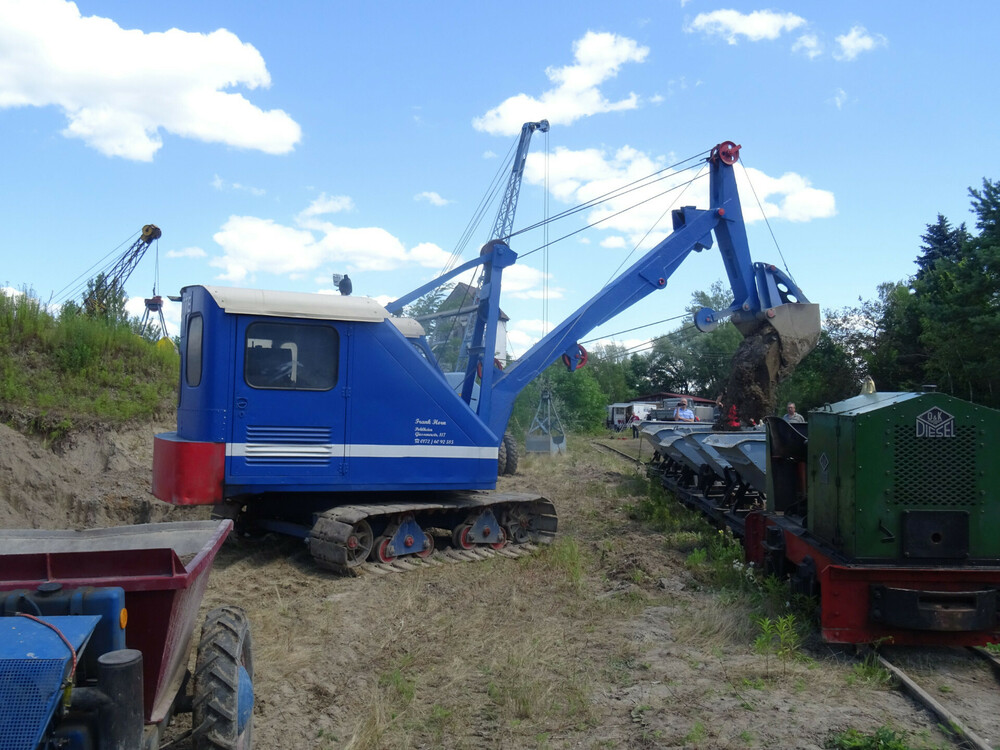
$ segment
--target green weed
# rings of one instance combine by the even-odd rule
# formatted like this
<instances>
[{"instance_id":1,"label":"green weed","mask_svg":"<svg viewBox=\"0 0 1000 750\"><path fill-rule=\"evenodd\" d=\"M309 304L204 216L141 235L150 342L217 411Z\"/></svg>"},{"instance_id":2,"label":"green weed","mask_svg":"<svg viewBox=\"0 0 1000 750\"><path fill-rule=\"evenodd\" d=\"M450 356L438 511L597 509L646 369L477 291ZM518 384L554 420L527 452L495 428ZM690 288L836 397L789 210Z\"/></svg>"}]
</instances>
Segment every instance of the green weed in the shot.
<instances>
[{"instance_id":1,"label":"green weed","mask_svg":"<svg viewBox=\"0 0 1000 750\"><path fill-rule=\"evenodd\" d=\"M861 661L853 665L851 673L847 678L848 685L863 685L871 687L887 687L892 685L892 674L880 664L877 653L874 649L869 651Z\"/></svg>"},{"instance_id":2,"label":"green weed","mask_svg":"<svg viewBox=\"0 0 1000 750\"><path fill-rule=\"evenodd\" d=\"M583 577L583 555L579 544L576 538L567 536L560 536L544 549L539 557L550 569L557 570L565 574L569 582L576 586L581 585Z\"/></svg>"},{"instance_id":3,"label":"green weed","mask_svg":"<svg viewBox=\"0 0 1000 750\"><path fill-rule=\"evenodd\" d=\"M700 742L706 739L708 735L705 725L701 722L696 722L692 728L685 737L683 741L690 743L695 743Z\"/></svg>"},{"instance_id":4,"label":"green weed","mask_svg":"<svg viewBox=\"0 0 1000 750\"><path fill-rule=\"evenodd\" d=\"M794 614L789 614L774 620L767 617L760 617L756 620L760 633L754 641L754 648L756 652L765 656L765 668L768 675L770 674L770 656L774 655L782 662L782 675L787 676L787 667L790 660L797 658L800 653L802 637Z\"/></svg>"},{"instance_id":5,"label":"green weed","mask_svg":"<svg viewBox=\"0 0 1000 750\"><path fill-rule=\"evenodd\" d=\"M910 750L904 738L887 726L879 727L873 734L866 734L854 729L849 729L834 735L826 742L826 747L832 750Z\"/></svg>"},{"instance_id":6,"label":"green weed","mask_svg":"<svg viewBox=\"0 0 1000 750\"><path fill-rule=\"evenodd\" d=\"M398 666L389 672L380 675L378 683L380 687L386 688L403 707L407 706L413 701L416 691L415 680L404 673L413 663L412 657L405 657Z\"/></svg>"}]
</instances>

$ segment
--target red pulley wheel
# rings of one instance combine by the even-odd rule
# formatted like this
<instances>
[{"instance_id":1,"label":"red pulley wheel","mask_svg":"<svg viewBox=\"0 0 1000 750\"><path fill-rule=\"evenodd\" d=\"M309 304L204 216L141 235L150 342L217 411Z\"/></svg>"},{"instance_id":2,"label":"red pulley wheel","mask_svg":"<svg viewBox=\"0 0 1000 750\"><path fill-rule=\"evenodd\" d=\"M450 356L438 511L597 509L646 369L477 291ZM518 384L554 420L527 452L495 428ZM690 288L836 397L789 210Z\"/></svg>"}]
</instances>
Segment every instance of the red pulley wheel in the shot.
<instances>
[{"instance_id":1,"label":"red pulley wheel","mask_svg":"<svg viewBox=\"0 0 1000 750\"><path fill-rule=\"evenodd\" d=\"M578 344L577 346L578 350L577 361L574 367L573 360L567 353L563 355L562 360L567 369L571 371L580 369L585 366L588 360L588 354L584 347Z\"/></svg>"},{"instance_id":2,"label":"red pulley wheel","mask_svg":"<svg viewBox=\"0 0 1000 750\"><path fill-rule=\"evenodd\" d=\"M724 164L733 165L738 159L741 146L731 141L727 141L720 144L716 147L715 151L719 158Z\"/></svg>"}]
</instances>

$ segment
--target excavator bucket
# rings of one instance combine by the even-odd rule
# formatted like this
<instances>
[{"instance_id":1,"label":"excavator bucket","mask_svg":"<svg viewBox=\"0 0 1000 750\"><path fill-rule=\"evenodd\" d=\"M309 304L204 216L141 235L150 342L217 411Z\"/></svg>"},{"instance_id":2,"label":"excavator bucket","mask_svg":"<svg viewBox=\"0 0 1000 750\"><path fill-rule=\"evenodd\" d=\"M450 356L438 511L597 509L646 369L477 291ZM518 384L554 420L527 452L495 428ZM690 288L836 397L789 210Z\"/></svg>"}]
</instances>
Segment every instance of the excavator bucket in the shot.
<instances>
[{"instance_id":1,"label":"excavator bucket","mask_svg":"<svg viewBox=\"0 0 1000 750\"><path fill-rule=\"evenodd\" d=\"M773 317L768 316L767 321L778 334L780 349L780 367L777 376L778 381L789 375L803 358L816 347L820 332L820 312L818 303L786 303L772 308Z\"/></svg>"}]
</instances>

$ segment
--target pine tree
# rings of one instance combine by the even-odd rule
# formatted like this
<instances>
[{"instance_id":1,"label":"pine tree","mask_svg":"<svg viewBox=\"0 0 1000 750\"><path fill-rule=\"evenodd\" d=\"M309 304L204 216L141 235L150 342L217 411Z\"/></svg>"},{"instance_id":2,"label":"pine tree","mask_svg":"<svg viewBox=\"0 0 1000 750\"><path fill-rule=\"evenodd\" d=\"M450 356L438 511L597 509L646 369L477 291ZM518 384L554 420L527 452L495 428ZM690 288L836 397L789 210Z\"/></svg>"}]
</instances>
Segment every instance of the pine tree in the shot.
<instances>
[{"instance_id":1,"label":"pine tree","mask_svg":"<svg viewBox=\"0 0 1000 750\"><path fill-rule=\"evenodd\" d=\"M963 246L969 237L965 223L956 228L952 228L948 220L942 214L938 214L936 224L927 224L927 232L920 238L925 242L921 246L922 254L915 260L919 268L917 278L924 278L938 260L945 258L951 260L958 260L961 256Z\"/></svg>"}]
</instances>

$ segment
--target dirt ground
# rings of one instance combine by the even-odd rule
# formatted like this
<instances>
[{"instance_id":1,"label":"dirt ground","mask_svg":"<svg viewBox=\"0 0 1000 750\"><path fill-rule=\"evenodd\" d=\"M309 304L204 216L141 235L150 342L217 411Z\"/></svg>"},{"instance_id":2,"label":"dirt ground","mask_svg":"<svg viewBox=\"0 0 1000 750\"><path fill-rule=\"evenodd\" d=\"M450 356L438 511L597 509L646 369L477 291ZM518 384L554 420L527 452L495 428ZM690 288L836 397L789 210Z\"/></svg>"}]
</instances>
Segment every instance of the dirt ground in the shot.
<instances>
[{"instance_id":1,"label":"dirt ground","mask_svg":"<svg viewBox=\"0 0 1000 750\"><path fill-rule=\"evenodd\" d=\"M892 726L913 747L951 747L932 720L899 692L863 677L851 652L809 640L792 658L765 657L753 649L758 630L746 600L706 588L692 576L685 551L668 547L661 535L630 519L629 509L645 493L646 479L625 460L602 454L587 441L573 440L568 456L525 456L518 475L501 480L500 489L540 493L554 501L561 518L556 543L517 560L499 556L477 563L445 564L400 574L341 577L316 569L302 543L272 536L226 544L215 564L203 609L226 603L246 608L253 626L255 681L254 741L260 748L823 748L835 732ZM57 452L0 425L0 527L72 528L190 519L193 511L168 508L148 495L153 427L77 435ZM175 732L183 731L187 719L179 717Z\"/></svg>"}]
</instances>

